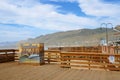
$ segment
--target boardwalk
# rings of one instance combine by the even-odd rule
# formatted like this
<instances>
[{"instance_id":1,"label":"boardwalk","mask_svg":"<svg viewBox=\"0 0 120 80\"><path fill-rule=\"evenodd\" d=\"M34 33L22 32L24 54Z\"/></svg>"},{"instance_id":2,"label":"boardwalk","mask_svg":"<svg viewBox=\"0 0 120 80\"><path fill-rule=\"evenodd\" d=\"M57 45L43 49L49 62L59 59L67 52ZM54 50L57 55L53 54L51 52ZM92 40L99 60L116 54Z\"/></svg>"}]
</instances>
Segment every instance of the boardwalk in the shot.
<instances>
[{"instance_id":1,"label":"boardwalk","mask_svg":"<svg viewBox=\"0 0 120 80\"><path fill-rule=\"evenodd\" d=\"M83 70L73 69L61 68L57 65L52 65L52 64L40 66L23 65L18 65L18 64L14 62L9 62L11 63L0 63L0 80L120 80L120 72L111 71L107 71L93 70Z\"/></svg>"}]
</instances>

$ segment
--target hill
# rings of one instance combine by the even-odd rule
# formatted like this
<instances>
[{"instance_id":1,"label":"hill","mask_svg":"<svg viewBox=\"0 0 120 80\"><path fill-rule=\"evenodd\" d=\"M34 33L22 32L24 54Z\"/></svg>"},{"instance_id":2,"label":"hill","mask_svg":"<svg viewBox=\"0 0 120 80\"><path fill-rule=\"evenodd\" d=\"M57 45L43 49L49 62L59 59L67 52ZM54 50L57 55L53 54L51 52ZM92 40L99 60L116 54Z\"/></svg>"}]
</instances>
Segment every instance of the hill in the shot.
<instances>
[{"instance_id":1,"label":"hill","mask_svg":"<svg viewBox=\"0 0 120 80\"><path fill-rule=\"evenodd\" d=\"M27 43L25 42L34 43L45 43L45 46L95 46L100 44L100 41L106 38L106 30L105 28L99 28L95 29L85 29L75 30L67 31L59 32L51 34L43 35L37 37L33 39L29 39L25 41L21 41L20 43ZM112 38L115 31L109 28L107 30L108 30L109 40Z\"/></svg>"}]
</instances>

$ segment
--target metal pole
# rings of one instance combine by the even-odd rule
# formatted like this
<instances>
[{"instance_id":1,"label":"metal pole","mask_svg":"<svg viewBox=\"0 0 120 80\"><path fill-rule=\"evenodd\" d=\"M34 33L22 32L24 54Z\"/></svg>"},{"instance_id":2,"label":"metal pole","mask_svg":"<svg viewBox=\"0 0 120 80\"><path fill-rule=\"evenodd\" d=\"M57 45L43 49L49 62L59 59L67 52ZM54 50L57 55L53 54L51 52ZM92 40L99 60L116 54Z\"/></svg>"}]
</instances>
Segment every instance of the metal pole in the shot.
<instances>
[{"instance_id":1,"label":"metal pole","mask_svg":"<svg viewBox=\"0 0 120 80\"><path fill-rule=\"evenodd\" d=\"M102 22L101 26L104 24L106 28L106 44L108 47L108 32L107 28L109 24L111 24L113 27L112 23L103 23Z\"/></svg>"},{"instance_id":2,"label":"metal pole","mask_svg":"<svg viewBox=\"0 0 120 80\"><path fill-rule=\"evenodd\" d=\"M102 23L101 26L102 28L102 25L105 25L106 29L106 44L108 47L108 36L107 25L106 23Z\"/></svg>"},{"instance_id":3,"label":"metal pole","mask_svg":"<svg viewBox=\"0 0 120 80\"><path fill-rule=\"evenodd\" d=\"M106 41L108 47L108 35L107 24L106 25Z\"/></svg>"},{"instance_id":4,"label":"metal pole","mask_svg":"<svg viewBox=\"0 0 120 80\"><path fill-rule=\"evenodd\" d=\"M112 23L103 23L102 22L101 26L104 24L106 27L106 40L107 50L108 54L110 51L108 45L108 33L107 26L110 24L113 26Z\"/></svg>"},{"instance_id":5,"label":"metal pole","mask_svg":"<svg viewBox=\"0 0 120 80\"><path fill-rule=\"evenodd\" d=\"M106 38L107 42L107 46L108 44L108 31L106 31L106 36L107 40ZM110 25L111 25L113 29L113 24L111 23L107 23L106 26L106 30L109 24Z\"/></svg>"}]
</instances>

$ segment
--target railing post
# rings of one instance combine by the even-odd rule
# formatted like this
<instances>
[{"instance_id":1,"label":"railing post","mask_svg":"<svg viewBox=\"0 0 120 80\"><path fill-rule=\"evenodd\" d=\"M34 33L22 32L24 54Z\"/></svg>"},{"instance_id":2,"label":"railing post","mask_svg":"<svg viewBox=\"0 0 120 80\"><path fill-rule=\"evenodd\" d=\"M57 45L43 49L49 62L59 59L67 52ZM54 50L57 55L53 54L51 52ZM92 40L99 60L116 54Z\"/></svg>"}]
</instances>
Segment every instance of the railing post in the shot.
<instances>
[{"instance_id":1,"label":"railing post","mask_svg":"<svg viewBox=\"0 0 120 80\"><path fill-rule=\"evenodd\" d=\"M13 57L12 55L14 62L15 60L15 50L13 50Z\"/></svg>"},{"instance_id":2,"label":"railing post","mask_svg":"<svg viewBox=\"0 0 120 80\"><path fill-rule=\"evenodd\" d=\"M8 61L8 55L6 50L5 53L5 62Z\"/></svg>"},{"instance_id":3,"label":"railing post","mask_svg":"<svg viewBox=\"0 0 120 80\"><path fill-rule=\"evenodd\" d=\"M72 57L68 56L69 60L68 58L68 64L69 68L71 68L70 65L70 60L71 62L70 58Z\"/></svg>"},{"instance_id":4,"label":"railing post","mask_svg":"<svg viewBox=\"0 0 120 80\"><path fill-rule=\"evenodd\" d=\"M90 70L90 65L91 67L90 62L90 58L91 58L89 54L88 59L89 57L89 63L88 61L89 65L88 63L89 67L88 69Z\"/></svg>"},{"instance_id":5,"label":"railing post","mask_svg":"<svg viewBox=\"0 0 120 80\"><path fill-rule=\"evenodd\" d=\"M48 54L48 62L50 65L50 60L51 56L49 52Z\"/></svg>"}]
</instances>

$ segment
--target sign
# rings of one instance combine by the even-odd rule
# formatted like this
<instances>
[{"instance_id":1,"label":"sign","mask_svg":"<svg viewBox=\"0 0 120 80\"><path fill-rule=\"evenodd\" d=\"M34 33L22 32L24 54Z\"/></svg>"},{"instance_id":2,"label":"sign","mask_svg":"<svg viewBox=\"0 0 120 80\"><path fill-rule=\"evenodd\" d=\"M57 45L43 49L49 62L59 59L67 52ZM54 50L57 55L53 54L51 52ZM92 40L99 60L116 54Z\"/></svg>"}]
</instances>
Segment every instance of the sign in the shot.
<instances>
[{"instance_id":1,"label":"sign","mask_svg":"<svg viewBox=\"0 0 120 80\"><path fill-rule=\"evenodd\" d=\"M108 58L110 63L114 63L115 61L115 57L113 56L109 56L109 58Z\"/></svg>"}]
</instances>

